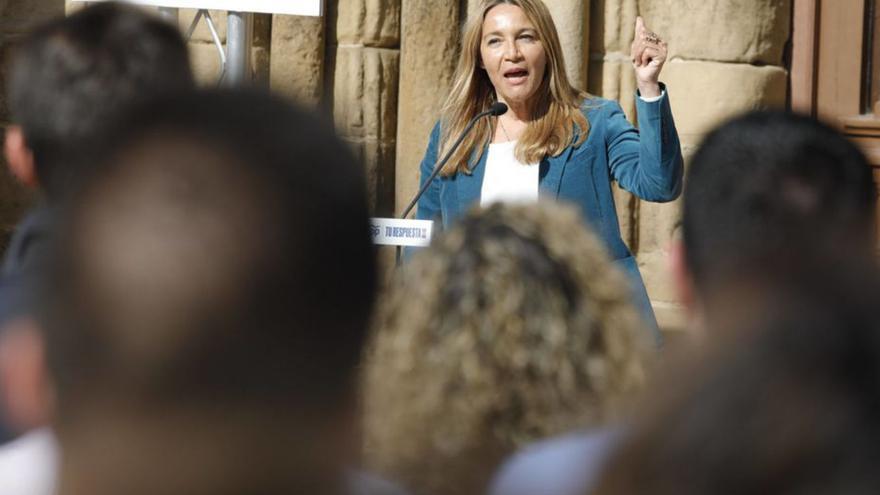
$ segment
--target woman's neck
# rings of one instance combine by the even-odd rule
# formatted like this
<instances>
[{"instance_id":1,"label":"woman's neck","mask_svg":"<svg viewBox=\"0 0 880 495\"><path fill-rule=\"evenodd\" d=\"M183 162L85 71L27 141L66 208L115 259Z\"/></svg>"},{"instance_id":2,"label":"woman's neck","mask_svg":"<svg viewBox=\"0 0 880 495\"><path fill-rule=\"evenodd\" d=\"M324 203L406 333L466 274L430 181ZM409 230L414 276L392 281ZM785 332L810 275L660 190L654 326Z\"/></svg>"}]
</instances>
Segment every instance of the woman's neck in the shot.
<instances>
[{"instance_id":1,"label":"woman's neck","mask_svg":"<svg viewBox=\"0 0 880 495\"><path fill-rule=\"evenodd\" d=\"M532 111L531 106L526 103L521 102L519 103L515 103L503 102L508 105L508 110L503 117L506 117L506 121L510 121L512 123L523 123L528 124L532 119Z\"/></svg>"},{"instance_id":2,"label":"woman's neck","mask_svg":"<svg viewBox=\"0 0 880 495\"><path fill-rule=\"evenodd\" d=\"M493 142L497 143L502 142L517 141L529 125L528 120L522 119L515 115L509 112L499 117L498 118Z\"/></svg>"},{"instance_id":3,"label":"woman's neck","mask_svg":"<svg viewBox=\"0 0 880 495\"><path fill-rule=\"evenodd\" d=\"M517 141L524 132L532 119L532 107L526 102L520 102L512 103L499 99L508 106L508 111L497 118L497 123L495 132L492 142L497 143Z\"/></svg>"}]
</instances>

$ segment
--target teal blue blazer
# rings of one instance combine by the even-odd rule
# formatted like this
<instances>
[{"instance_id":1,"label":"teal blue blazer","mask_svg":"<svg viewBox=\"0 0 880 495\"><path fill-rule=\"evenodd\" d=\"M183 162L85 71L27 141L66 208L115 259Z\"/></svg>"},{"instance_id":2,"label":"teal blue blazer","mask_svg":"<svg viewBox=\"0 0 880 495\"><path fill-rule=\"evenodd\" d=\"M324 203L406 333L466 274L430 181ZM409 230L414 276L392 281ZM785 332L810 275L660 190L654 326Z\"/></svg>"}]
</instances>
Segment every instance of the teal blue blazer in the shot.
<instances>
[{"instance_id":1,"label":"teal blue blazer","mask_svg":"<svg viewBox=\"0 0 880 495\"><path fill-rule=\"evenodd\" d=\"M611 186L615 180L622 188L647 201L666 202L676 199L680 194L682 186L683 163L680 143L671 112L668 94L663 86L663 96L657 101L648 103L636 97L639 129L631 125L617 102L600 98L591 98L584 101L581 110L590 122L589 137L579 146L570 146L557 156L544 159L539 164L539 196L571 203L580 210L584 219L605 243L611 256L631 277L635 285L636 301L651 324L656 329L656 322L635 260L622 239ZM481 159L471 166L471 174L460 173L447 177L438 177L419 201L416 218L439 221L444 229L479 202L488 153L484 149ZM432 131L426 153L420 167L421 185L428 178L437 162L440 136L439 122Z\"/></svg>"}]
</instances>

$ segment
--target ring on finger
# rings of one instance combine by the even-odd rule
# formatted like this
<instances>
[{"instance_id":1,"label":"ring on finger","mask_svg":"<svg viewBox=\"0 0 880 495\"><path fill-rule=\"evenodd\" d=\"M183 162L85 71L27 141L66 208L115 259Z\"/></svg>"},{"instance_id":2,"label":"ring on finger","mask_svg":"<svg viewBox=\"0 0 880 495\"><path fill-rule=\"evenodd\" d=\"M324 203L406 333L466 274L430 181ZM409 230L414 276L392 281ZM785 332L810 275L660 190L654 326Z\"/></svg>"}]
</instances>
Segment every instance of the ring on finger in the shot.
<instances>
[{"instance_id":1,"label":"ring on finger","mask_svg":"<svg viewBox=\"0 0 880 495\"><path fill-rule=\"evenodd\" d=\"M651 43L659 43L662 41L661 39L656 33L652 32L648 32L645 36L646 41L650 42Z\"/></svg>"}]
</instances>

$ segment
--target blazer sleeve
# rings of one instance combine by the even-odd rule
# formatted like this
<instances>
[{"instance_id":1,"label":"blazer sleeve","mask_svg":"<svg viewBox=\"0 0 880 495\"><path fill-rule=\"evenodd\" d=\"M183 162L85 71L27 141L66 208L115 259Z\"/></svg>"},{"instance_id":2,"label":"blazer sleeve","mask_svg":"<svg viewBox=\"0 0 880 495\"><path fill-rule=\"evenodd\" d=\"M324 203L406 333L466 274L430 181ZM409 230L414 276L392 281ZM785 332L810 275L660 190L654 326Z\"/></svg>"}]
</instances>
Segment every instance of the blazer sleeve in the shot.
<instances>
[{"instance_id":1,"label":"blazer sleeve","mask_svg":"<svg viewBox=\"0 0 880 495\"><path fill-rule=\"evenodd\" d=\"M682 186L683 162L680 144L670 108L668 94L663 86L663 96L655 102L646 102L636 96L639 129L635 129L627 120L618 102L610 102L606 125L606 143L610 173L622 188L645 200L659 202L667 202L675 199L679 196Z\"/></svg>"},{"instance_id":2,"label":"blazer sleeve","mask_svg":"<svg viewBox=\"0 0 880 495\"><path fill-rule=\"evenodd\" d=\"M435 179L418 202L417 209L416 218L422 220L438 220L441 215L440 192L440 181ZM440 125L438 121L435 125L431 132L428 146L420 166L420 173L419 188L423 187L425 182L430 176L437 161L438 150L440 139Z\"/></svg>"}]
</instances>

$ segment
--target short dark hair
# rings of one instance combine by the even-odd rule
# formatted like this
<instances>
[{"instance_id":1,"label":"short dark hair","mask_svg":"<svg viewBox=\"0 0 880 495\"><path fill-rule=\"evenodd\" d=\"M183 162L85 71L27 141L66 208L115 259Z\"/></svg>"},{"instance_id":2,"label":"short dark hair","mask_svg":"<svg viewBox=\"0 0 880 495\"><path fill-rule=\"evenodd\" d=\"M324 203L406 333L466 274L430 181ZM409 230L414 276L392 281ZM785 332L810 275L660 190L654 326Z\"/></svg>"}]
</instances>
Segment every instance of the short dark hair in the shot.
<instances>
[{"instance_id":1,"label":"short dark hair","mask_svg":"<svg viewBox=\"0 0 880 495\"><path fill-rule=\"evenodd\" d=\"M697 369L687 368L688 379L677 381L678 390L665 388L663 397L653 401L609 463L596 495L743 495L759 493L781 493L799 495L830 493L862 494L875 493L880 482L880 473L877 469L877 445L880 440L880 318L877 313L880 275L872 264L862 265L843 259L836 265L793 274L782 293L777 287L767 294L759 315L737 315L749 324L728 334L737 336L738 343L718 347Z\"/></svg>"},{"instance_id":2,"label":"short dark hair","mask_svg":"<svg viewBox=\"0 0 880 495\"><path fill-rule=\"evenodd\" d=\"M876 195L871 168L859 150L835 130L811 118L775 111L757 111L734 119L720 126L708 135L694 157L686 178L683 212L683 231L686 261L698 290L704 290L721 276L750 269L770 269L773 265L807 253L820 257L832 250L848 249L861 253L873 249Z\"/></svg>"},{"instance_id":3,"label":"short dark hair","mask_svg":"<svg viewBox=\"0 0 880 495\"><path fill-rule=\"evenodd\" d=\"M119 112L138 100L160 92L186 89L194 85L186 45L178 29L165 21L140 9L112 1L88 7L65 18L58 18L38 27L21 41L14 52L8 84L8 94L12 120L22 127L26 141L35 155L36 173L42 187L50 196L62 194L70 176L75 175L75 155L80 151L89 149L101 128L112 124Z\"/></svg>"},{"instance_id":4,"label":"short dark hair","mask_svg":"<svg viewBox=\"0 0 880 495\"><path fill-rule=\"evenodd\" d=\"M370 239L364 172L329 123L269 95L256 92L209 91L163 97L132 113L125 126L105 139L113 145L63 205L48 278L44 312L49 365L57 388L61 422L70 420L81 406L109 403L173 407L215 405L284 411L325 411L351 402L355 372L373 305L376 280L375 252Z\"/></svg>"}]
</instances>

